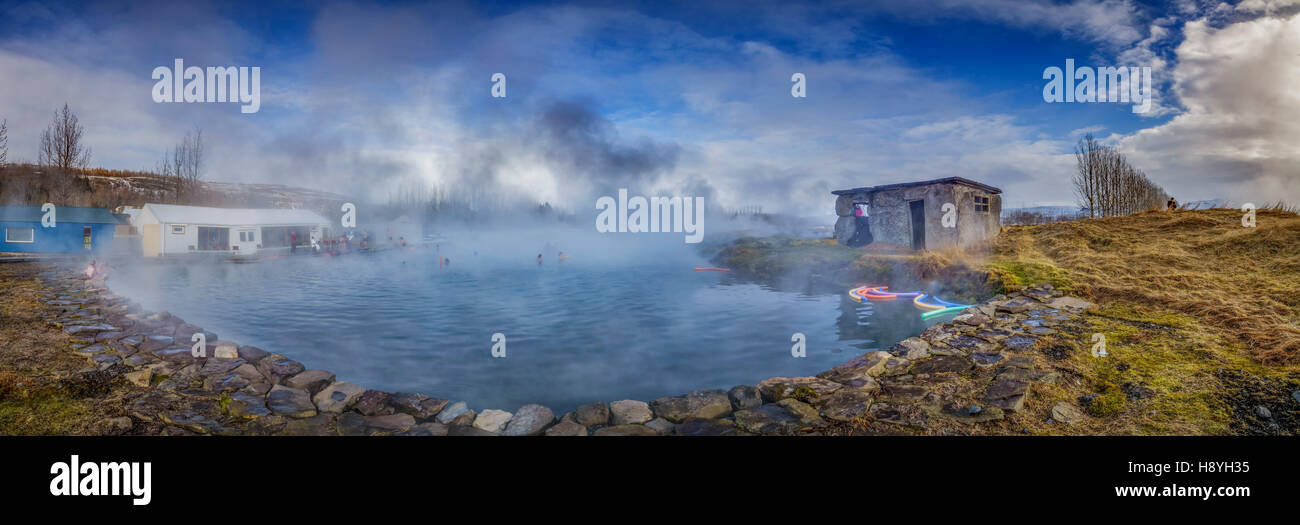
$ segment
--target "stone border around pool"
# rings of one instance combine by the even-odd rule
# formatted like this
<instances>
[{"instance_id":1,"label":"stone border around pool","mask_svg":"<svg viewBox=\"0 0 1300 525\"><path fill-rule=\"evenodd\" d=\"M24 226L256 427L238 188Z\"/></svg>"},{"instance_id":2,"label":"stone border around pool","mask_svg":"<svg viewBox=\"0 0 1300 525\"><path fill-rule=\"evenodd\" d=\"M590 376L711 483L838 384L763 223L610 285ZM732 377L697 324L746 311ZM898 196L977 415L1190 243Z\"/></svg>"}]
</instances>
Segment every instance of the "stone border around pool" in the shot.
<instances>
[{"instance_id":1,"label":"stone border around pool","mask_svg":"<svg viewBox=\"0 0 1300 525\"><path fill-rule=\"evenodd\" d=\"M589 403L559 417L548 407L529 403L512 413L497 409L473 410L465 403L417 393L389 393L338 380L333 372L308 368L284 355L224 340L167 312L145 313L138 304L67 270L42 270L45 305L62 309L52 321L77 340L72 351L87 358L97 373L123 377L142 391L128 400L127 413L136 420L159 423L199 434L306 435L505 435L509 436L666 435L815 435L830 424L862 419L924 430L935 417L970 425L1002 419L1006 413L1021 410L1033 384L1055 382L1057 375L1034 366L1034 340L1096 305L1041 285L987 301L886 350L869 352L812 377L777 377L727 390L699 390L646 402L635 400ZM944 380L973 370L983 392L982 403L954 403L940 392ZM1051 416L1064 424L1085 417L1075 406L1053 406ZM193 333L205 333L208 357L192 358L189 344Z\"/></svg>"}]
</instances>

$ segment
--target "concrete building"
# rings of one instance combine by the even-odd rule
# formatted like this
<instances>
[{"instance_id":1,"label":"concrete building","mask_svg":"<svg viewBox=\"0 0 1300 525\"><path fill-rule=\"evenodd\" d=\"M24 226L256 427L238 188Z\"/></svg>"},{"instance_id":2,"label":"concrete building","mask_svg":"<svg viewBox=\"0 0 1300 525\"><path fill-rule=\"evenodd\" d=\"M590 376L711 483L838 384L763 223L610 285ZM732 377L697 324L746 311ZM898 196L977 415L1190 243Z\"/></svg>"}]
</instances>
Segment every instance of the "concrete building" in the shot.
<instances>
[{"instance_id":1,"label":"concrete building","mask_svg":"<svg viewBox=\"0 0 1300 525\"><path fill-rule=\"evenodd\" d=\"M1001 189L959 177L950 177L934 180L838 190L832 192L837 198L835 207L838 217L835 227L835 236L840 245L861 246L875 242L919 249L939 249L967 246L997 235L1000 230ZM944 208L951 203L954 215ZM946 226L944 218L948 214L950 222Z\"/></svg>"},{"instance_id":2,"label":"concrete building","mask_svg":"<svg viewBox=\"0 0 1300 525\"><path fill-rule=\"evenodd\" d=\"M0 206L0 252L84 254L104 252L110 250L113 244L114 232L119 221L108 209L85 207L56 206L44 211L40 206ZM43 218L48 216L53 220L43 224Z\"/></svg>"},{"instance_id":3,"label":"concrete building","mask_svg":"<svg viewBox=\"0 0 1300 525\"><path fill-rule=\"evenodd\" d=\"M291 239L298 246L305 247L328 236L330 222L322 216L309 210L282 209L234 209L155 204L144 205L134 219L134 225L140 234L142 255L153 257L201 253L236 256L249 256L261 253L289 253Z\"/></svg>"}]
</instances>

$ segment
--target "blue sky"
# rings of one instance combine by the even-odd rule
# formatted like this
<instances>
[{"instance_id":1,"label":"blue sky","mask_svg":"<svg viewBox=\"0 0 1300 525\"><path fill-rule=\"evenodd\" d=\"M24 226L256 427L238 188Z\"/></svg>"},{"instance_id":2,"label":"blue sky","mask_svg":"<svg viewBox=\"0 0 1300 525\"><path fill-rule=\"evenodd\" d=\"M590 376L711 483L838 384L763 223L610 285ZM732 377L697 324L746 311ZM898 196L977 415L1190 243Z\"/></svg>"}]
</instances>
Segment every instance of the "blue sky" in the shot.
<instances>
[{"instance_id":1,"label":"blue sky","mask_svg":"<svg viewBox=\"0 0 1300 525\"><path fill-rule=\"evenodd\" d=\"M200 126L209 142L208 180L297 184L380 198L395 188L420 182L476 198L519 197L580 209L624 186L639 194L705 195L715 207L761 206L766 210L813 216L830 215L831 189L960 175L1003 187L1006 205L1069 204L1073 144L1088 131L1128 153L1134 164L1181 200L1300 201L1300 100L1289 87L1299 83L1300 19L1296 0L1131 2L1122 0L918 0L910 2L795 4L786 2L648 3L228 3L0 2L0 78L22 80L0 83L0 117L9 120L11 160L33 160L40 131L65 100L85 123L96 166L130 169L151 168L187 130ZM260 66L262 109L246 116L233 104L156 104L150 98L153 67L170 65L175 57L197 66ZM1044 67L1063 67L1067 58L1088 66L1150 66L1155 84L1154 110L1137 116L1126 103L1048 104L1042 98ZM807 77L807 98L790 97L790 76L798 71ZM490 76L507 75L507 97L491 98Z\"/></svg>"}]
</instances>

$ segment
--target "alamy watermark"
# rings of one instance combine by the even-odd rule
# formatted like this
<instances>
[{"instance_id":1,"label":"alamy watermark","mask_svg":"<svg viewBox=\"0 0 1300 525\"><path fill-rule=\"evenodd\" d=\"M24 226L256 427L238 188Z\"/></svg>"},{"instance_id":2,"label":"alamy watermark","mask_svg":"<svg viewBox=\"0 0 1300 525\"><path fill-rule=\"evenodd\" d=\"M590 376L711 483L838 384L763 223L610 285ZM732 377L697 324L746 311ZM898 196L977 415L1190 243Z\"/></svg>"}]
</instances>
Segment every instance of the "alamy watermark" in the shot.
<instances>
[{"instance_id":1,"label":"alamy watermark","mask_svg":"<svg viewBox=\"0 0 1300 525\"><path fill-rule=\"evenodd\" d=\"M1074 59L1066 59L1065 70L1054 66L1045 68L1042 78L1048 80L1043 90L1043 100L1050 103L1065 102L1108 102L1133 103L1132 112L1138 114L1146 113L1151 107L1151 96L1152 82L1150 66L1132 67L1104 67L1094 68L1087 66L1075 67Z\"/></svg>"},{"instance_id":2,"label":"alamy watermark","mask_svg":"<svg viewBox=\"0 0 1300 525\"><path fill-rule=\"evenodd\" d=\"M183 59L176 58L172 70L164 66L155 67L151 76L156 82L152 90L153 101L157 103L223 103L227 102L242 103L240 111L246 114L259 112L260 106L260 67L185 67Z\"/></svg>"},{"instance_id":3,"label":"alamy watermark","mask_svg":"<svg viewBox=\"0 0 1300 525\"><path fill-rule=\"evenodd\" d=\"M605 233L617 232L622 233L663 233L674 232L685 233L685 243L700 243L704 234L704 197L652 197L634 196L629 199L627 188L618 190L618 199L605 195L596 200L596 209L600 212L596 219L596 228L598 232Z\"/></svg>"}]
</instances>

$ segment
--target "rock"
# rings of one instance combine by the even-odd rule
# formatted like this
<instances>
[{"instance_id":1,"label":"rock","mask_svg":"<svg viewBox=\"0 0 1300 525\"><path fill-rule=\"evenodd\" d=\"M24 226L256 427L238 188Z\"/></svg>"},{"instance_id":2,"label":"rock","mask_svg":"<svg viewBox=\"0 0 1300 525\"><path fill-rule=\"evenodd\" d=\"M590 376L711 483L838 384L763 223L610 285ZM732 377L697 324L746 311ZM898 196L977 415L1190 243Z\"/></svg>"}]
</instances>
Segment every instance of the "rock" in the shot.
<instances>
[{"instance_id":1,"label":"rock","mask_svg":"<svg viewBox=\"0 0 1300 525\"><path fill-rule=\"evenodd\" d=\"M408 431L398 434L405 436L446 436L449 432L449 426L435 422L428 422L412 426Z\"/></svg>"},{"instance_id":2,"label":"rock","mask_svg":"<svg viewBox=\"0 0 1300 525\"><path fill-rule=\"evenodd\" d=\"M673 430L676 435L681 436L728 436L741 435L742 433L733 421L729 421L724 419L712 419L690 418L675 426Z\"/></svg>"},{"instance_id":3,"label":"rock","mask_svg":"<svg viewBox=\"0 0 1300 525\"><path fill-rule=\"evenodd\" d=\"M294 418L305 418L317 415L317 406L313 405L310 394L305 390L288 387L281 385L275 385L267 395L267 407L276 414Z\"/></svg>"},{"instance_id":4,"label":"rock","mask_svg":"<svg viewBox=\"0 0 1300 525\"><path fill-rule=\"evenodd\" d=\"M653 436L657 435L654 430L639 424L621 424L617 425L604 427L595 432L593 436Z\"/></svg>"},{"instance_id":5,"label":"rock","mask_svg":"<svg viewBox=\"0 0 1300 525\"><path fill-rule=\"evenodd\" d=\"M499 434L480 429L467 424L456 424L449 426L449 436L498 436Z\"/></svg>"},{"instance_id":6,"label":"rock","mask_svg":"<svg viewBox=\"0 0 1300 525\"><path fill-rule=\"evenodd\" d=\"M309 435L313 436L332 435L337 435L336 423L334 414L319 414L313 417L298 419L291 419L286 422L279 434L286 435Z\"/></svg>"},{"instance_id":7,"label":"rock","mask_svg":"<svg viewBox=\"0 0 1300 525\"><path fill-rule=\"evenodd\" d=\"M546 436L588 436L588 431L586 427L573 421L563 420L544 431Z\"/></svg>"},{"instance_id":8,"label":"rock","mask_svg":"<svg viewBox=\"0 0 1300 525\"><path fill-rule=\"evenodd\" d=\"M614 426L639 425L653 419L653 414L649 405L645 402L633 400L623 400L610 403L611 421Z\"/></svg>"},{"instance_id":9,"label":"rock","mask_svg":"<svg viewBox=\"0 0 1300 525\"><path fill-rule=\"evenodd\" d=\"M990 367L1000 362L1005 357L999 353L972 353L970 356L971 361L973 361L976 366L983 367Z\"/></svg>"},{"instance_id":10,"label":"rock","mask_svg":"<svg viewBox=\"0 0 1300 525\"><path fill-rule=\"evenodd\" d=\"M1002 420L1005 416L1003 410L997 407L990 407L986 408L978 405L967 405L960 403L950 403L937 410L937 414L948 419L967 425L972 425L991 421ZM936 413L935 408L927 408L926 411L932 414Z\"/></svg>"},{"instance_id":11,"label":"rock","mask_svg":"<svg viewBox=\"0 0 1300 525\"><path fill-rule=\"evenodd\" d=\"M335 381L336 377L333 373L323 370L306 370L284 380L284 384L291 387L306 390L314 395Z\"/></svg>"},{"instance_id":12,"label":"rock","mask_svg":"<svg viewBox=\"0 0 1300 525\"><path fill-rule=\"evenodd\" d=\"M133 427L134 423L130 417L122 416L102 420L100 424L107 434L114 435L119 435L130 431Z\"/></svg>"},{"instance_id":13,"label":"rock","mask_svg":"<svg viewBox=\"0 0 1300 525\"><path fill-rule=\"evenodd\" d=\"M218 392L242 390L250 385L252 381L232 372L226 374L209 376L204 381L204 388L209 391Z\"/></svg>"},{"instance_id":14,"label":"rock","mask_svg":"<svg viewBox=\"0 0 1300 525\"><path fill-rule=\"evenodd\" d=\"M152 352L170 347L174 344L174 337L163 335L148 335L142 342L137 345L138 349L142 352Z\"/></svg>"},{"instance_id":15,"label":"rock","mask_svg":"<svg viewBox=\"0 0 1300 525\"><path fill-rule=\"evenodd\" d=\"M1292 398L1298 403L1300 403L1300 390L1299 390L1291 392Z\"/></svg>"},{"instance_id":16,"label":"rock","mask_svg":"<svg viewBox=\"0 0 1300 525\"><path fill-rule=\"evenodd\" d=\"M1048 304L1051 308L1060 309L1065 309L1077 311L1092 310L1098 308L1094 303L1078 298L1067 296L1052 299Z\"/></svg>"},{"instance_id":17,"label":"rock","mask_svg":"<svg viewBox=\"0 0 1300 525\"><path fill-rule=\"evenodd\" d=\"M242 365L247 364L241 359L216 359L214 358L205 360L196 374L202 377L223 374L227 373Z\"/></svg>"},{"instance_id":18,"label":"rock","mask_svg":"<svg viewBox=\"0 0 1300 525\"><path fill-rule=\"evenodd\" d=\"M808 405L793 399L784 399L775 404L768 404L752 409L736 412L734 416L736 423L746 430L766 434L792 434L805 427L814 426L822 426L826 423L819 417L816 410Z\"/></svg>"},{"instance_id":19,"label":"rock","mask_svg":"<svg viewBox=\"0 0 1300 525\"><path fill-rule=\"evenodd\" d=\"M448 404L448 400L433 398L419 393L395 393L390 398L388 403L401 412L410 414L421 420L434 417Z\"/></svg>"},{"instance_id":20,"label":"rock","mask_svg":"<svg viewBox=\"0 0 1300 525\"><path fill-rule=\"evenodd\" d=\"M539 435L556 420L552 410L547 407L536 404L528 404L518 409L505 427L504 434L508 436L528 436Z\"/></svg>"},{"instance_id":21,"label":"rock","mask_svg":"<svg viewBox=\"0 0 1300 525\"><path fill-rule=\"evenodd\" d=\"M469 413L470 411L466 403L462 401L458 401L447 406L440 411L436 417L436 421L440 423L449 425L459 416Z\"/></svg>"},{"instance_id":22,"label":"rock","mask_svg":"<svg viewBox=\"0 0 1300 525\"><path fill-rule=\"evenodd\" d=\"M728 391L728 396L733 411L753 408L759 406L763 403L760 391L756 387L745 385L740 385L734 387Z\"/></svg>"},{"instance_id":23,"label":"rock","mask_svg":"<svg viewBox=\"0 0 1300 525\"><path fill-rule=\"evenodd\" d=\"M122 358L116 354L106 353L100 353L91 357L91 360L102 365L110 365L122 362Z\"/></svg>"},{"instance_id":24,"label":"rock","mask_svg":"<svg viewBox=\"0 0 1300 525\"><path fill-rule=\"evenodd\" d=\"M1024 398L1029 392L1030 383L1026 382L1008 379L997 379L986 391L985 401L1006 411L1015 412L1023 408Z\"/></svg>"},{"instance_id":25,"label":"rock","mask_svg":"<svg viewBox=\"0 0 1300 525\"><path fill-rule=\"evenodd\" d=\"M171 410L179 405L183 401L180 396L170 392L152 390L132 400L126 407L128 415L144 421L157 421L158 413L167 410Z\"/></svg>"},{"instance_id":26,"label":"rock","mask_svg":"<svg viewBox=\"0 0 1300 525\"><path fill-rule=\"evenodd\" d=\"M602 402L594 402L578 407L574 414L574 421L579 424L584 426L605 425L609 423L610 417L610 411L609 406Z\"/></svg>"},{"instance_id":27,"label":"rock","mask_svg":"<svg viewBox=\"0 0 1300 525\"><path fill-rule=\"evenodd\" d=\"M154 372L150 369L143 369L126 373L124 376L127 380L127 381L136 386L145 387L149 386Z\"/></svg>"},{"instance_id":28,"label":"rock","mask_svg":"<svg viewBox=\"0 0 1300 525\"><path fill-rule=\"evenodd\" d=\"M675 425L671 422L664 418L660 417L645 423L644 426L653 430L659 435L670 435L672 432Z\"/></svg>"},{"instance_id":29,"label":"rock","mask_svg":"<svg viewBox=\"0 0 1300 525\"><path fill-rule=\"evenodd\" d=\"M226 341L218 342L213 350L213 357L219 359L234 359L238 358L238 345L232 342Z\"/></svg>"},{"instance_id":30,"label":"rock","mask_svg":"<svg viewBox=\"0 0 1300 525\"><path fill-rule=\"evenodd\" d=\"M969 359L959 356L937 356L915 364L911 369L911 374L931 374L954 373L964 372L971 369L974 365Z\"/></svg>"},{"instance_id":31,"label":"rock","mask_svg":"<svg viewBox=\"0 0 1300 525\"><path fill-rule=\"evenodd\" d=\"M839 421L847 421L867 415L873 400L873 396L869 391L846 389L831 394L820 408L822 415L829 419Z\"/></svg>"},{"instance_id":32,"label":"rock","mask_svg":"<svg viewBox=\"0 0 1300 525\"><path fill-rule=\"evenodd\" d=\"M388 406L388 401L391 396L388 393L376 390L366 390L356 401L353 405L352 409L365 416L373 416L388 415L394 412L393 408Z\"/></svg>"},{"instance_id":33,"label":"rock","mask_svg":"<svg viewBox=\"0 0 1300 525\"><path fill-rule=\"evenodd\" d=\"M180 427L193 432L203 434L218 434L227 432L227 429L218 422L205 415L194 410L187 409L173 412L167 411L160 413L160 418L163 422Z\"/></svg>"},{"instance_id":34,"label":"rock","mask_svg":"<svg viewBox=\"0 0 1300 525\"><path fill-rule=\"evenodd\" d=\"M1052 408L1050 412L1050 417L1054 420L1069 425L1084 420L1086 417L1082 410L1067 403L1061 402L1057 402Z\"/></svg>"},{"instance_id":35,"label":"rock","mask_svg":"<svg viewBox=\"0 0 1300 525\"><path fill-rule=\"evenodd\" d=\"M339 417L337 425L340 435L386 435L404 432L415 426L415 418L408 414L401 414L370 416L363 416L353 412L348 412Z\"/></svg>"},{"instance_id":36,"label":"rock","mask_svg":"<svg viewBox=\"0 0 1300 525\"><path fill-rule=\"evenodd\" d=\"M279 354L271 354L257 361L257 367L266 376L278 382L280 378L293 376L304 371L305 367L300 363Z\"/></svg>"},{"instance_id":37,"label":"rock","mask_svg":"<svg viewBox=\"0 0 1300 525\"><path fill-rule=\"evenodd\" d=\"M1273 417L1270 410L1264 406L1256 406L1255 411L1256 415L1262 418L1269 419Z\"/></svg>"},{"instance_id":38,"label":"rock","mask_svg":"<svg viewBox=\"0 0 1300 525\"><path fill-rule=\"evenodd\" d=\"M352 405L366 390L365 388L348 382L334 382L310 398L321 412L341 413L349 409Z\"/></svg>"},{"instance_id":39,"label":"rock","mask_svg":"<svg viewBox=\"0 0 1300 525\"><path fill-rule=\"evenodd\" d=\"M843 385L833 381L818 377L778 377L766 379L760 382L757 387L760 391L764 402L775 402L791 397L806 401L813 401L841 389ZM833 369L822 374L829 374L839 377L859 376L854 370L860 369L851 367L837 371Z\"/></svg>"},{"instance_id":40,"label":"rock","mask_svg":"<svg viewBox=\"0 0 1300 525\"><path fill-rule=\"evenodd\" d=\"M1001 312L1017 313L1026 311L1036 306L1037 301L1027 297L1017 297L996 305L996 311Z\"/></svg>"},{"instance_id":41,"label":"rock","mask_svg":"<svg viewBox=\"0 0 1300 525\"><path fill-rule=\"evenodd\" d=\"M899 342L894 346L891 352L896 356L911 360L916 360L930 356L930 344L924 340L918 337L912 337Z\"/></svg>"},{"instance_id":42,"label":"rock","mask_svg":"<svg viewBox=\"0 0 1300 525\"><path fill-rule=\"evenodd\" d=\"M267 407L263 398L259 397L243 392L234 392L229 395L229 400L226 404L226 411L233 416L248 418L262 417L271 415L271 411Z\"/></svg>"},{"instance_id":43,"label":"rock","mask_svg":"<svg viewBox=\"0 0 1300 525\"><path fill-rule=\"evenodd\" d=\"M900 405L913 404L920 402L928 396L929 390L925 387L920 385L900 384L890 384L883 388L878 395L878 400Z\"/></svg>"},{"instance_id":44,"label":"rock","mask_svg":"<svg viewBox=\"0 0 1300 525\"><path fill-rule=\"evenodd\" d=\"M679 422L689 417L708 418L719 418L730 414L732 410L731 401L723 390L697 390L678 396L660 398L650 402L650 406L656 415L673 422Z\"/></svg>"},{"instance_id":45,"label":"rock","mask_svg":"<svg viewBox=\"0 0 1300 525\"><path fill-rule=\"evenodd\" d=\"M510 412L494 409L486 409L474 419L472 426L479 429L494 433L501 432L506 427L512 416Z\"/></svg>"},{"instance_id":46,"label":"rock","mask_svg":"<svg viewBox=\"0 0 1300 525\"><path fill-rule=\"evenodd\" d=\"M864 354L817 375L820 379L843 383L858 379L880 375L884 370L887 361L893 356L889 353L881 351L876 351ZM764 400L768 399L768 391L763 384L773 380L767 380L759 383L759 388L764 394ZM816 390L816 386L808 385Z\"/></svg>"},{"instance_id":47,"label":"rock","mask_svg":"<svg viewBox=\"0 0 1300 525\"><path fill-rule=\"evenodd\" d=\"M989 322L991 318L981 313L973 313L969 314L965 314L954 318L954 321L960 322L972 326L980 326Z\"/></svg>"},{"instance_id":48,"label":"rock","mask_svg":"<svg viewBox=\"0 0 1300 525\"><path fill-rule=\"evenodd\" d=\"M258 362L270 354L270 353L257 347L245 345L238 348L238 356L250 363L256 363Z\"/></svg>"},{"instance_id":49,"label":"rock","mask_svg":"<svg viewBox=\"0 0 1300 525\"><path fill-rule=\"evenodd\" d=\"M945 340L944 344L951 348L958 350L965 354L976 353L988 353L996 350L997 344L987 341L983 339L967 335L956 335ZM939 353L934 351L932 349L932 353Z\"/></svg>"}]
</instances>

